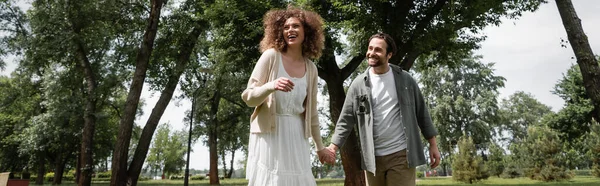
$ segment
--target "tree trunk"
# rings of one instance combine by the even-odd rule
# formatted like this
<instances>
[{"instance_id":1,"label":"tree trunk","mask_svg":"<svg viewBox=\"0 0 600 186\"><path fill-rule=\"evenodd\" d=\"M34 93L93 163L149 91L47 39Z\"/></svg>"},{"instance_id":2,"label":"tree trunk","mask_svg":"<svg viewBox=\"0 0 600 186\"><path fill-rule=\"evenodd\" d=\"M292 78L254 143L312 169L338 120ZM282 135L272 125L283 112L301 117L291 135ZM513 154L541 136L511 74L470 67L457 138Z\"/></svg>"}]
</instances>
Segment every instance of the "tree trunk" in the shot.
<instances>
[{"instance_id":1,"label":"tree trunk","mask_svg":"<svg viewBox=\"0 0 600 186\"><path fill-rule=\"evenodd\" d=\"M222 176L226 178L227 177L227 173L228 171L226 161L227 161L225 157L226 157L225 154L225 150L219 150L221 159L222 161L223 168L222 170L224 175Z\"/></svg>"},{"instance_id":2,"label":"tree trunk","mask_svg":"<svg viewBox=\"0 0 600 186\"><path fill-rule=\"evenodd\" d=\"M45 156L43 152L38 152L37 155L38 153L37 159L38 157L37 168L38 166L37 176L35 184L38 185L43 185L44 181L45 171Z\"/></svg>"},{"instance_id":3,"label":"tree trunk","mask_svg":"<svg viewBox=\"0 0 600 186\"><path fill-rule=\"evenodd\" d=\"M219 185L218 168L218 156L217 141L218 133L217 128L218 121L217 114L219 106L220 100L220 94L218 91L219 89L217 88L211 100L211 110L210 112L213 117L211 123L208 127L208 136L209 152L210 164L209 177L211 185ZM217 85L219 82L217 79Z\"/></svg>"},{"instance_id":4,"label":"tree trunk","mask_svg":"<svg viewBox=\"0 0 600 186\"><path fill-rule=\"evenodd\" d=\"M160 120L172 98L179 81L179 79L186 68L190 60L190 56L202 31L200 23L198 24L187 37L179 48L180 53L177 59L174 73L170 75L168 81L150 115L148 120L145 125L141 136L128 172L128 182L132 183L133 186L137 185L137 181L141 172L146 157L150 146L153 135Z\"/></svg>"},{"instance_id":5,"label":"tree trunk","mask_svg":"<svg viewBox=\"0 0 600 186\"><path fill-rule=\"evenodd\" d=\"M585 89L587 94L592 101L595 108L592 114L596 121L600 121L600 68L597 60L594 55L589 43L588 39L582 27L581 22L572 4L571 0L556 0L557 7L559 12L571 46L577 59L583 79Z\"/></svg>"},{"instance_id":6,"label":"tree trunk","mask_svg":"<svg viewBox=\"0 0 600 186\"><path fill-rule=\"evenodd\" d=\"M54 173L53 185L60 185L62 182L62 178L64 173L65 165L66 167L65 161L67 157L66 153L60 153L55 160L54 168L55 175Z\"/></svg>"},{"instance_id":7,"label":"tree trunk","mask_svg":"<svg viewBox=\"0 0 600 186\"><path fill-rule=\"evenodd\" d=\"M138 106L146 75L151 54L153 49L153 45L156 37L161 10L164 3L164 0L151 0L151 8L147 27L146 27L141 45L136 57L136 67L127 98L123 115L120 121L119 128L119 132L113 154L112 165L112 173L110 186L120 186L129 185L128 180L127 162L129 146L132 134L132 130Z\"/></svg>"},{"instance_id":8,"label":"tree trunk","mask_svg":"<svg viewBox=\"0 0 600 186\"><path fill-rule=\"evenodd\" d=\"M77 182L78 184L79 180L81 173L81 157L80 159L81 155L79 150L76 158L78 159L76 159L77 163L76 164L75 176L74 180L76 184Z\"/></svg>"},{"instance_id":9,"label":"tree trunk","mask_svg":"<svg viewBox=\"0 0 600 186\"><path fill-rule=\"evenodd\" d=\"M360 163L361 161L360 148L357 137L354 130L348 137L344 145L340 148L340 152L342 160L342 164L344 169L345 175L345 180L344 185L351 186L360 186L365 185L364 171L362 171ZM330 96L330 108L339 108L337 109L330 109L330 113L332 117L333 123L336 123L339 117L341 109L343 105L345 99L345 95L343 87L341 81L337 87L330 86L328 85ZM335 100L332 98L334 97L338 98Z\"/></svg>"},{"instance_id":10,"label":"tree trunk","mask_svg":"<svg viewBox=\"0 0 600 186\"><path fill-rule=\"evenodd\" d=\"M329 50L324 52L318 67L319 73L318 72L319 77L326 81L330 99L329 104L331 120L335 127L345 100L345 93L343 85L345 79L349 77L356 69L364 59L364 55L360 55L353 57L347 65L343 69L339 69L332 49L333 47L330 36L328 37L325 44ZM341 149L340 153L342 157L342 163L345 173L345 181L344 185L349 186L364 186L365 182L364 173L361 169L360 162L361 158L356 136L354 133L350 135ZM329 131L333 131L332 127Z\"/></svg>"},{"instance_id":11,"label":"tree trunk","mask_svg":"<svg viewBox=\"0 0 600 186\"><path fill-rule=\"evenodd\" d=\"M75 56L77 59L78 67L83 73L86 84L86 104L84 114L84 126L83 130L80 150L81 152L81 172L78 184L80 186L87 186L91 184L91 176L93 169L93 139L95 131L96 116L95 118L96 110L96 100L95 91L97 83L96 78L87 55L87 52L83 42L80 38L80 33L84 26L77 16L77 13L73 12L68 12L68 16L73 33L72 41L75 47ZM81 5L77 3L69 3L70 9L76 11L81 8Z\"/></svg>"},{"instance_id":12,"label":"tree trunk","mask_svg":"<svg viewBox=\"0 0 600 186\"><path fill-rule=\"evenodd\" d=\"M78 57L81 64L81 68L83 69L87 86L86 108L84 112L84 125L82 137L81 148L81 154L82 170L80 179L78 183L79 186L86 186L91 185L91 175L93 171L93 139L95 131L95 127L96 119L95 115L96 113L96 98L95 94L96 86L96 80L90 63L87 57L82 43L76 40Z\"/></svg>"},{"instance_id":13,"label":"tree trunk","mask_svg":"<svg viewBox=\"0 0 600 186\"><path fill-rule=\"evenodd\" d=\"M235 155L235 150L232 150L232 156L231 158L229 171L226 176L226 178L231 178L234 170L234 165L233 167L234 163Z\"/></svg>"}]
</instances>

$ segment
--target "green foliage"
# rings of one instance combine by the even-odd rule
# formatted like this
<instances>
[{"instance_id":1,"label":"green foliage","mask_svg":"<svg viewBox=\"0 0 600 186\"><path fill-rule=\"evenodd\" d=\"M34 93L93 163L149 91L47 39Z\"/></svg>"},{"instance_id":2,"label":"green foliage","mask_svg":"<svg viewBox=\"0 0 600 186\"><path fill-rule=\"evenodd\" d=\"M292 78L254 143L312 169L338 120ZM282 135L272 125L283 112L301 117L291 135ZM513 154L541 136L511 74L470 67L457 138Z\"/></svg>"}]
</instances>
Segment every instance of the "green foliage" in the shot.
<instances>
[{"instance_id":1,"label":"green foliage","mask_svg":"<svg viewBox=\"0 0 600 186\"><path fill-rule=\"evenodd\" d=\"M419 178L424 178L425 174L425 173L421 171L417 171L419 172L416 172L416 177Z\"/></svg>"},{"instance_id":2,"label":"green foliage","mask_svg":"<svg viewBox=\"0 0 600 186\"><path fill-rule=\"evenodd\" d=\"M487 179L489 176L487 169L483 161L482 157L477 155L477 150L474 145L473 140L470 136L464 136L459 139L458 146L459 152L454 158L452 165L453 174L452 178L455 180L471 184L479 181L483 179Z\"/></svg>"},{"instance_id":3,"label":"green foliage","mask_svg":"<svg viewBox=\"0 0 600 186\"><path fill-rule=\"evenodd\" d=\"M589 158L592 162L592 175L600 178L600 125L598 122L594 121L592 124L590 132L586 135L586 140L587 144L586 145L589 150L588 150L587 154Z\"/></svg>"},{"instance_id":4,"label":"green foliage","mask_svg":"<svg viewBox=\"0 0 600 186\"><path fill-rule=\"evenodd\" d=\"M539 102L534 96L529 93L518 91L501 101L501 110L502 124L500 127L501 131L506 131L510 133L508 139L504 139L511 143L520 142L527 136L527 127L532 126L539 125L542 119L545 115L553 113L550 107Z\"/></svg>"},{"instance_id":5,"label":"green foliage","mask_svg":"<svg viewBox=\"0 0 600 186\"><path fill-rule=\"evenodd\" d=\"M435 68L425 68L425 63L436 63L437 58L432 57L424 58L417 63L416 70L419 82L423 84L422 92L430 109L431 116L440 134L438 144L443 157L450 157L459 138L465 133L473 139L477 149L485 149L485 144L489 144L495 134L493 129L498 125L500 119L496 113L499 111L497 100L498 94L498 89L504 86L505 77L494 75L493 63L485 64L480 61L481 56L473 56L471 52L467 52L455 63L460 64L460 68L440 65ZM443 168L446 164L442 162Z\"/></svg>"},{"instance_id":6,"label":"green foliage","mask_svg":"<svg viewBox=\"0 0 600 186\"><path fill-rule=\"evenodd\" d=\"M50 173L46 173L44 176L44 180L48 182L52 182L54 178L54 172L48 172Z\"/></svg>"},{"instance_id":7,"label":"green foliage","mask_svg":"<svg viewBox=\"0 0 600 186\"><path fill-rule=\"evenodd\" d=\"M487 160L485 164L487 165L490 175L494 175L498 177L504 172L506 162L504 161L505 157L504 149L503 149L495 143L492 143L489 148L489 155Z\"/></svg>"},{"instance_id":8,"label":"green foliage","mask_svg":"<svg viewBox=\"0 0 600 186\"><path fill-rule=\"evenodd\" d=\"M183 180L184 178L184 176L182 175L173 175L169 176L169 179L172 180Z\"/></svg>"},{"instance_id":9,"label":"green foliage","mask_svg":"<svg viewBox=\"0 0 600 186\"><path fill-rule=\"evenodd\" d=\"M31 77L17 73L13 73L13 77L0 76L0 148L3 148L0 152L0 171L17 171L22 170L28 167L31 154L25 152L20 149L23 139L22 135L27 128L31 125L29 120L42 111L40 95L42 93L38 90L39 83L35 82Z\"/></svg>"},{"instance_id":10,"label":"green foliage","mask_svg":"<svg viewBox=\"0 0 600 186\"><path fill-rule=\"evenodd\" d=\"M112 171L107 171L105 172L97 172L96 174L96 178L110 178L112 174Z\"/></svg>"},{"instance_id":11,"label":"green foliage","mask_svg":"<svg viewBox=\"0 0 600 186\"><path fill-rule=\"evenodd\" d=\"M573 175L566 168L566 162L565 157L563 154L564 150L562 142L559 137L559 133L547 127L542 126L538 127L533 126L528 129L528 135L525 141L521 145L525 146L523 154L527 155L526 159L528 163L525 173L529 178L537 180L548 181L556 181L572 179Z\"/></svg>"},{"instance_id":12,"label":"green foliage","mask_svg":"<svg viewBox=\"0 0 600 186\"><path fill-rule=\"evenodd\" d=\"M194 175L190 177L190 180L204 180L206 177L207 176L199 175Z\"/></svg>"},{"instance_id":13,"label":"green foliage","mask_svg":"<svg viewBox=\"0 0 600 186\"><path fill-rule=\"evenodd\" d=\"M570 143L576 140L585 134L590 128L594 108L590 98L586 95L582 76L578 65L573 65L567 72L559 82L555 85L553 93L562 98L565 102L565 106L558 113L547 118L543 122L552 128L560 132L561 138L565 143Z\"/></svg>"},{"instance_id":14,"label":"green foliage","mask_svg":"<svg viewBox=\"0 0 600 186\"><path fill-rule=\"evenodd\" d=\"M184 145L187 139L187 135L182 132L171 131L170 128L171 128L169 124L161 124L156 132L148 157L146 161L148 166L150 170L157 171L166 175L171 174L175 174L180 172L185 164L184 156L187 151L187 149Z\"/></svg>"}]
</instances>

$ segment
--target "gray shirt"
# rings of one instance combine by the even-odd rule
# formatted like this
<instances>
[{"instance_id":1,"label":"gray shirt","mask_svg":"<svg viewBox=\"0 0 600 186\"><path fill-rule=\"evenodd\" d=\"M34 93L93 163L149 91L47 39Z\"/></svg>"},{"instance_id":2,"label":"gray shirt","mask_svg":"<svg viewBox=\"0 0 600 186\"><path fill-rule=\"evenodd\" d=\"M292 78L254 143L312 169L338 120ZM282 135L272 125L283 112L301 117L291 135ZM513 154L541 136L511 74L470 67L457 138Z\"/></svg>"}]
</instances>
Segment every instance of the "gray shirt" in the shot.
<instances>
[{"instance_id":1,"label":"gray shirt","mask_svg":"<svg viewBox=\"0 0 600 186\"><path fill-rule=\"evenodd\" d=\"M393 75L391 68L385 74L375 74L371 69L369 72L369 78L371 85L371 99L373 110L373 127L374 125L373 133L375 153L376 156L385 156L397 152L406 148L406 137L402 125L400 108Z\"/></svg>"}]
</instances>

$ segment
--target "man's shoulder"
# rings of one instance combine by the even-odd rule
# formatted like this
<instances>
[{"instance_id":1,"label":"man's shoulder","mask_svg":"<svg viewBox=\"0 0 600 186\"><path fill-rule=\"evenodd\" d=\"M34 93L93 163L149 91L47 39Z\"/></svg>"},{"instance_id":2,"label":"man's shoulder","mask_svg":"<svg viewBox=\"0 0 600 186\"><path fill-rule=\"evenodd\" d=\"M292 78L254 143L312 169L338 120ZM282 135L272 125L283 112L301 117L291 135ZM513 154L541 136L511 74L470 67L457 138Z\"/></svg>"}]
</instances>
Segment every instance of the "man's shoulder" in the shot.
<instances>
[{"instance_id":1,"label":"man's shoulder","mask_svg":"<svg viewBox=\"0 0 600 186\"><path fill-rule=\"evenodd\" d=\"M390 67L394 72L399 74L403 76L411 76L408 72L401 68L401 67L394 64L389 64Z\"/></svg>"},{"instance_id":2,"label":"man's shoulder","mask_svg":"<svg viewBox=\"0 0 600 186\"><path fill-rule=\"evenodd\" d=\"M361 73L359 74L353 79L350 87L361 85L365 85L364 84L360 84L366 81L367 76L366 74L368 73Z\"/></svg>"}]
</instances>

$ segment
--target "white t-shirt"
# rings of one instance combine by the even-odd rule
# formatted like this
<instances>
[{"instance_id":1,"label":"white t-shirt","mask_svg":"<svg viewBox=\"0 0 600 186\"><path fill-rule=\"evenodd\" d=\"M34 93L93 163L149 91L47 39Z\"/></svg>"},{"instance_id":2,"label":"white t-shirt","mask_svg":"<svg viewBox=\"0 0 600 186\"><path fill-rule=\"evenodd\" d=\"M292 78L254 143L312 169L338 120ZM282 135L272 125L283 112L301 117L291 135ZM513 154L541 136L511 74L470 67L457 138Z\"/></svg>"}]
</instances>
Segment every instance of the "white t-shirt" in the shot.
<instances>
[{"instance_id":1,"label":"white t-shirt","mask_svg":"<svg viewBox=\"0 0 600 186\"><path fill-rule=\"evenodd\" d=\"M371 91L372 99L371 97L374 127L373 134L375 150L375 156L383 156L397 152L406 148L406 138L403 126L399 103L395 85L394 76L390 67L387 73L381 74L376 74L369 70L369 78L371 85Z\"/></svg>"}]
</instances>

